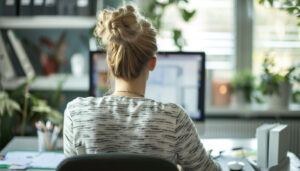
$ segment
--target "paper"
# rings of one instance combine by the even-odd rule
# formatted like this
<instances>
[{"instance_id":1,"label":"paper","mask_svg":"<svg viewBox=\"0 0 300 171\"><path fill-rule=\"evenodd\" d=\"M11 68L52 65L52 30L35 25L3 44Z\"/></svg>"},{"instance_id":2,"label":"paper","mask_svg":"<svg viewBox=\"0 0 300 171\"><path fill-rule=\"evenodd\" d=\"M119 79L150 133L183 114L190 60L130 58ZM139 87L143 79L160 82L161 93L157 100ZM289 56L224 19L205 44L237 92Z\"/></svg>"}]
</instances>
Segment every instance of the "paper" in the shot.
<instances>
[{"instance_id":1,"label":"paper","mask_svg":"<svg viewBox=\"0 0 300 171\"><path fill-rule=\"evenodd\" d=\"M56 168L61 161L64 160L65 157L63 153L47 152L43 153L39 153L41 154L36 157L35 157L30 165L30 167L35 168Z\"/></svg>"},{"instance_id":2,"label":"paper","mask_svg":"<svg viewBox=\"0 0 300 171\"><path fill-rule=\"evenodd\" d=\"M65 158L63 153L55 152L45 152L25 151L10 151L12 152L8 152L4 159L5 160L0 160L0 166L2 165L6 165L10 166L10 169L15 168L13 169L28 168L46 168L55 169L61 161Z\"/></svg>"}]
</instances>

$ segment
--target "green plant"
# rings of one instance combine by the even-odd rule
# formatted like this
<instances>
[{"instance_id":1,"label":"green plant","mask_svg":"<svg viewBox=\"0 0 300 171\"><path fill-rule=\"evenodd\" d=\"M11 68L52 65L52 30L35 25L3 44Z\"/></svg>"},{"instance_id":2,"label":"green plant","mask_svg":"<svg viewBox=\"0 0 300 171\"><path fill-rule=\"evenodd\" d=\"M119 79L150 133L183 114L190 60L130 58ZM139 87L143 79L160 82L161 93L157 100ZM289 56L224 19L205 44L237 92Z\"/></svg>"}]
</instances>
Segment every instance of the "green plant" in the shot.
<instances>
[{"instance_id":1,"label":"green plant","mask_svg":"<svg viewBox=\"0 0 300 171\"><path fill-rule=\"evenodd\" d=\"M279 94L279 85L286 82L292 83L295 82L300 82L299 80L299 76L293 74L294 71L299 68L299 65L296 65L288 68L284 74L275 72L273 71L275 66L274 60L268 57L264 59L263 66L263 73L261 76L261 82L259 86L259 90L265 95L271 95L275 93Z\"/></svg>"},{"instance_id":2,"label":"green plant","mask_svg":"<svg viewBox=\"0 0 300 171\"><path fill-rule=\"evenodd\" d=\"M1 126L6 127L6 130L11 130L15 129L14 134L25 135L25 132L27 125L33 126L36 121L41 120L45 121L49 120L57 124L61 124L63 118L61 113L59 111L48 105L47 101L38 97L30 92L29 89L31 84L35 78L31 78L33 79L28 79L25 83L21 85L13 91L10 95L3 90L0 93L0 112ZM63 82L61 81L57 89L53 94L52 101L53 106L56 103L53 101L59 102L57 99L59 96ZM2 121L13 123L9 125L4 125ZM0 134L3 135L4 127ZM19 125L20 131L16 131ZM10 118L6 117L9 116Z\"/></svg>"},{"instance_id":3,"label":"green plant","mask_svg":"<svg viewBox=\"0 0 300 171\"><path fill-rule=\"evenodd\" d=\"M233 91L242 91L245 99L246 99L247 102L251 102L251 97L253 92L255 88L255 83L254 85L255 78L251 71L244 71L236 73L232 81L232 85Z\"/></svg>"},{"instance_id":4,"label":"green plant","mask_svg":"<svg viewBox=\"0 0 300 171\"><path fill-rule=\"evenodd\" d=\"M300 90L295 91L292 95L292 102L296 103L300 103Z\"/></svg>"},{"instance_id":5,"label":"green plant","mask_svg":"<svg viewBox=\"0 0 300 171\"><path fill-rule=\"evenodd\" d=\"M14 125L15 121L15 117L14 114L17 113L21 112L21 108L19 104L14 100L10 98L8 94L4 91L1 91L0 94L0 148L1 148L13 137L14 133L14 127L11 125Z\"/></svg>"},{"instance_id":6,"label":"green plant","mask_svg":"<svg viewBox=\"0 0 300 171\"><path fill-rule=\"evenodd\" d=\"M167 7L171 6L172 5L176 5L177 10L179 11L182 18L185 22L189 22L191 18L195 15L196 11L197 10L192 10L188 11L188 10L178 5L180 3L188 3L188 0L169 0L164 2L156 0L151 0L150 2L143 6L141 10L144 16L152 21L152 23L158 31L159 32L160 32L162 23L162 18ZM172 30L173 34L173 38L174 44L179 48L180 52L185 44L185 41L183 37L181 29L175 28L173 29Z\"/></svg>"},{"instance_id":7,"label":"green plant","mask_svg":"<svg viewBox=\"0 0 300 171\"><path fill-rule=\"evenodd\" d=\"M258 0L260 4L268 4L274 8L276 3L276 7L279 8L279 9L287 12L291 15L298 17L299 20L300 18L300 0ZM300 26L300 20L298 23L298 26Z\"/></svg>"}]
</instances>

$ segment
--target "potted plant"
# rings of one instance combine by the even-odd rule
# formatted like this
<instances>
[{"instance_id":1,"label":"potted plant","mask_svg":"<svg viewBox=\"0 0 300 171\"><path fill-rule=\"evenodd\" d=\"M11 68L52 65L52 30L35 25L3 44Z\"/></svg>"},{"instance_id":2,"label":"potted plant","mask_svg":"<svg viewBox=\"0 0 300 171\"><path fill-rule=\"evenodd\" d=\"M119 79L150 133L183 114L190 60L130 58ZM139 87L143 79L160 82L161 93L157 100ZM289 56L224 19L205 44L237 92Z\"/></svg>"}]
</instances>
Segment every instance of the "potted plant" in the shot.
<instances>
[{"instance_id":1,"label":"potted plant","mask_svg":"<svg viewBox=\"0 0 300 171\"><path fill-rule=\"evenodd\" d=\"M0 82L1 91L0 92L0 145L1 149L14 135L26 135L26 131L29 128L33 128L35 122L39 120L49 120L56 124L60 124L63 118L59 111L49 106L46 100L42 99L31 93L29 91L30 84L34 81L34 78L29 80L10 93L7 93L2 87ZM53 101L59 102L57 98L63 82L62 81L57 90L53 94ZM34 132L31 133L35 134Z\"/></svg>"},{"instance_id":2,"label":"potted plant","mask_svg":"<svg viewBox=\"0 0 300 171\"><path fill-rule=\"evenodd\" d=\"M273 59L269 58L265 58L263 64L263 73L261 76L261 81L259 86L259 90L263 93L262 94L267 96L268 97L269 109L288 108L290 97L292 90L292 84L296 81L298 80L298 76L293 75L293 72L300 66L292 66L285 70L281 70L281 72L277 72L274 70L275 64Z\"/></svg>"},{"instance_id":3,"label":"potted plant","mask_svg":"<svg viewBox=\"0 0 300 171\"><path fill-rule=\"evenodd\" d=\"M232 89L236 97L236 101L239 106L243 106L247 104L251 103L251 97L255 87L254 80L255 82L255 78L251 71L245 70L246 71L238 72L236 73L232 81L232 85L231 83Z\"/></svg>"}]
</instances>

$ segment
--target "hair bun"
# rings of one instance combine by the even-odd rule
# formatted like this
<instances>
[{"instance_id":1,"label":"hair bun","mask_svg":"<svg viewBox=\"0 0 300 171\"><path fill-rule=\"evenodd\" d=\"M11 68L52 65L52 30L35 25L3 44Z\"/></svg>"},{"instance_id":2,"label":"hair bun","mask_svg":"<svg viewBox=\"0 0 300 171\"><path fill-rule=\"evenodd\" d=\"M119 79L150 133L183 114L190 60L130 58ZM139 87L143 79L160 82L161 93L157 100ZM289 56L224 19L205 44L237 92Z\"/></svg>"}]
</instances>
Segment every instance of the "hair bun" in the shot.
<instances>
[{"instance_id":1,"label":"hair bun","mask_svg":"<svg viewBox=\"0 0 300 171\"><path fill-rule=\"evenodd\" d=\"M100 17L99 21L101 26L99 26L98 31L100 35L105 42L109 41L112 42L119 44L125 42L130 42L135 41L142 30L142 25L134 7L130 5L128 5L123 8L119 8L119 10L113 12L104 10L104 11L100 13Z\"/></svg>"}]
</instances>

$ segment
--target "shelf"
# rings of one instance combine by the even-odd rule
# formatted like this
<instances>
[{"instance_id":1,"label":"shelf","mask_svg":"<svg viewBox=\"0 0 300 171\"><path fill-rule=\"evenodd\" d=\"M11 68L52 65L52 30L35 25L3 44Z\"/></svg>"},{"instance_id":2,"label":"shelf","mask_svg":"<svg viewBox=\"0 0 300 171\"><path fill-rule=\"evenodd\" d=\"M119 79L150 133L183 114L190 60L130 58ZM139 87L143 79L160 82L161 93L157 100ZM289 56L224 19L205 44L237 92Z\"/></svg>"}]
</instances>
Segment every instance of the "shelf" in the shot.
<instances>
[{"instance_id":1,"label":"shelf","mask_svg":"<svg viewBox=\"0 0 300 171\"><path fill-rule=\"evenodd\" d=\"M27 17L0 17L0 29L4 29L2 28L9 29L60 29L58 28L67 29L88 29L93 27L96 23L96 17L92 17L72 16L34 16L30 17L26 16Z\"/></svg>"},{"instance_id":2,"label":"shelf","mask_svg":"<svg viewBox=\"0 0 300 171\"><path fill-rule=\"evenodd\" d=\"M290 104L292 105L289 105L288 109L268 109L266 105L256 105L241 107L207 107L207 108L206 112L207 116L229 117L227 116L240 117L290 117L299 117L300 119L300 105L294 104Z\"/></svg>"},{"instance_id":3,"label":"shelf","mask_svg":"<svg viewBox=\"0 0 300 171\"><path fill-rule=\"evenodd\" d=\"M65 79L65 82L63 83L62 90L67 91L88 91L89 87L89 79L88 75L83 76L81 77L77 77L72 75L60 74L54 74L46 77L44 76L37 77L30 87L30 90L40 90L47 91L56 90L60 81ZM2 81L2 84L5 90L13 90L15 89L26 81L26 78L17 78L15 79Z\"/></svg>"}]
</instances>

